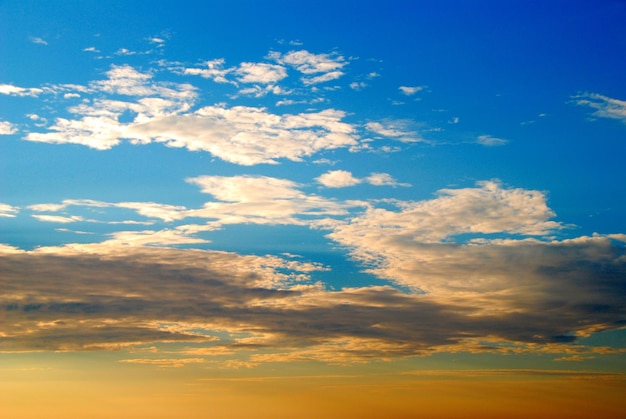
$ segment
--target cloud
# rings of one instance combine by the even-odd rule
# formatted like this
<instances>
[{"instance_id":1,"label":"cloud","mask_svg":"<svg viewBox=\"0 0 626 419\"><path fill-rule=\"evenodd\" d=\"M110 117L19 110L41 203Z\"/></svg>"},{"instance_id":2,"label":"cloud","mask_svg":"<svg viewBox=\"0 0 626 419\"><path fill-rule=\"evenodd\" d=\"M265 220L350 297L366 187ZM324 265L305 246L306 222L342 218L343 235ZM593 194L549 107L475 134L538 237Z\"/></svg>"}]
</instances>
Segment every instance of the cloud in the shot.
<instances>
[{"instance_id":1,"label":"cloud","mask_svg":"<svg viewBox=\"0 0 626 419\"><path fill-rule=\"evenodd\" d=\"M373 173L369 176L362 179L356 178L351 174L353 173L343 170L331 170L316 178L317 181L323 185L330 188L337 188L353 186L365 182L375 186L410 186L410 184L403 183L399 183L390 175L386 173Z\"/></svg>"},{"instance_id":2,"label":"cloud","mask_svg":"<svg viewBox=\"0 0 626 419\"><path fill-rule=\"evenodd\" d=\"M343 68L347 63L342 56L335 54L315 54L311 53L306 50L300 50L298 51L292 51L282 55L279 53L270 53L270 57L281 63L289 64L294 67L300 72L304 74L328 73Z\"/></svg>"},{"instance_id":3,"label":"cloud","mask_svg":"<svg viewBox=\"0 0 626 419\"><path fill-rule=\"evenodd\" d=\"M239 75L238 80L243 83L255 83L270 84L275 83L287 77L286 69L283 66L263 63L253 63L243 62L235 72Z\"/></svg>"},{"instance_id":4,"label":"cloud","mask_svg":"<svg viewBox=\"0 0 626 419\"><path fill-rule=\"evenodd\" d=\"M356 146L358 138L352 125L341 121L346 114L340 110L328 109L314 113L286 114L280 115L269 113L263 108L237 106L230 108L219 106L207 106L192 112L190 111L197 97L196 89L191 85L152 81L152 74L139 71L129 66L114 66L106 73L107 79L91 82L87 89L94 92L125 97L125 100L101 97L82 102L68 109L70 113L76 115L75 119L57 118L46 132L29 132L24 139L31 141L61 144L68 143L80 144L99 150L106 150L118 145L124 138L136 144L160 142L170 147L183 147L193 151L204 151L231 163L250 165L265 163L276 164L280 158L299 162L303 158L324 150ZM262 76L271 81L277 73L273 71L254 74L255 79ZM30 93L19 88L5 89L10 93L24 95ZM121 122L123 116L129 112L132 116L130 122ZM270 67L250 67L266 71Z\"/></svg>"},{"instance_id":5,"label":"cloud","mask_svg":"<svg viewBox=\"0 0 626 419\"><path fill-rule=\"evenodd\" d=\"M208 106L188 115L174 115L131 126L126 135L142 143L151 141L162 142L171 147L184 147L192 151L206 151L226 161L242 165L252 165L264 163L277 163L278 158L298 161L319 151L353 146L357 144L354 128L341 120L345 114L341 111L329 109L316 113L289 114L277 115L269 113L264 109L239 106L231 108Z\"/></svg>"},{"instance_id":6,"label":"cloud","mask_svg":"<svg viewBox=\"0 0 626 419\"><path fill-rule=\"evenodd\" d=\"M0 135L9 135L14 134L18 130L16 126L13 124L7 121L0 121Z\"/></svg>"},{"instance_id":7,"label":"cloud","mask_svg":"<svg viewBox=\"0 0 626 419\"><path fill-rule=\"evenodd\" d=\"M361 180L354 177L350 172L343 170L332 170L334 171L329 171L315 179L323 185L327 187L334 188L338 188L357 185L357 184L361 183Z\"/></svg>"},{"instance_id":8,"label":"cloud","mask_svg":"<svg viewBox=\"0 0 626 419\"><path fill-rule=\"evenodd\" d=\"M306 76L302 78L303 83L307 85L311 85L325 82L337 79L345 75L341 70L347 63L344 57L337 54L314 54L303 49L298 51L293 51L283 54L276 52L269 53L269 57L279 63L291 66Z\"/></svg>"},{"instance_id":9,"label":"cloud","mask_svg":"<svg viewBox=\"0 0 626 419\"><path fill-rule=\"evenodd\" d=\"M408 187L412 185L406 183L400 183L395 180L392 176L386 173L373 173L369 175L371 176L365 177L365 181L372 185L377 186L399 186Z\"/></svg>"},{"instance_id":10,"label":"cloud","mask_svg":"<svg viewBox=\"0 0 626 419\"><path fill-rule=\"evenodd\" d=\"M206 361L202 358L178 358L156 359L152 359L140 358L138 359L127 359L121 360L118 362L126 363L156 365L154 366L169 368L179 368L189 364L193 364L202 363Z\"/></svg>"},{"instance_id":11,"label":"cloud","mask_svg":"<svg viewBox=\"0 0 626 419\"><path fill-rule=\"evenodd\" d=\"M83 221L83 218L79 216L70 216L70 217L51 215L33 215L33 217L39 220L44 222L63 223L71 223L81 221Z\"/></svg>"},{"instance_id":12,"label":"cloud","mask_svg":"<svg viewBox=\"0 0 626 419\"><path fill-rule=\"evenodd\" d=\"M182 71L183 74L190 75L198 75L204 78L210 79L215 82L222 83L227 83L229 82L225 76L235 69L222 69L225 61L224 59L216 59L205 62L206 68L184 68Z\"/></svg>"},{"instance_id":13,"label":"cloud","mask_svg":"<svg viewBox=\"0 0 626 419\"><path fill-rule=\"evenodd\" d=\"M218 202L208 202L200 209L187 211L186 215L190 217L197 217L216 220L209 225L216 226L247 223L258 224L279 224L308 225L311 217L342 216L348 214L347 209L355 205L362 205L362 203L342 203L315 195L308 195L299 190L299 185L289 180L262 176L235 176L231 177L213 176L202 176L187 179L188 182L199 186L202 192L213 196Z\"/></svg>"},{"instance_id":14,"label":"cloud","mask_svg":"<svg viewBox=\"0 0 626 419\"><path fill-rule=\"evenodd\" d=\"M401 93L407 96L411 96L423 90L425 86L400 86L399 89Z\"/></svg>"},{"instance_id":15,"label":"cloud","mask_svg":"<svg viewBox=\"0 0 626 419\"><path fill-rule=\"evenodd\" d=\"M322 75L302 79L305 85L310 85L322 83L338 79L344 75L344 73L340 71L332 71L334 72L329 72Z\"/></svg>"},{"instance_id":16,"label":"cloud","mask_svg":"<svg viewBox=\"0 0 626 419\"><path fill-rule=\"evenodd\" d=\"M1 287L0 308L3 312L1 351L64 350L114 350L147 347L169 342L194 342L193 348L169 349L165 358L150 353L146 360L129 362L177 365L175 359L214 353L252 365L266 362L311 361L345 363L459 351L545 352L578 355L591 351L573 343L576 333L621 327L624 317L624 250L612 245L604 236L559 243L518 243L518 248L503 245L495 252L476 251L470 265L451 245L439 249L439 282L448 290L453 290L457 275L466 290L474 287L474 294L454 293L407 294L385 285L327 291L312 279L317 271L327 269L318 264L273 256L240 255L226 252L123 245L114 240L86 245L77 244L26 251L0 247ZM434 274L427 259L411 275ZM476 279L482 274L502 279L488 287ZM407 242L402 249L410 257L419 256L420 247L413 247ZM494 264L492 270L481 266L487 256Z\"/></svg>"},{"instance_id":17,"label":"cloud","mask_svg":"<svg viewBox=\"0 0 626 419\"><path fill-rule=\"evenodd\" d=\"M26 96L35 97L44 92L44 89L36 88L24 88L8 84L0 84L0 94L16 96Z\"/></svg>"},{"instance_id":18,"label":"cloud","mask_svg":"<svg viewBox=\"0 0 626 419\"><path fill-rule=\"evenodd\" d=\"M157 46L161 46L166 42L165 39L157 37L151 37L153 38L149 38L148 40L150 43L157 44Z\"/></svg>"},{"instance_id":19,"label":"cloud","mask_svg":"<svg viewBox=\"0 0 626 419\"><path fill-rule=\"evenodd\" d=\"M29 37L30 42L33 42L31 43L47 46L48 44L48 42L42 38L40 37L36 37L30 36L32 37Z\"/></svg>"},{"instance_id":20,"label":"cloud","mask_svg":"<svg viewBox=\"0 0 626 419\"><path fill-rule=\"evenodd\" d=\"M619 120L624 123L626 123L626 101L612 98L595 93L585 93L573 97L576 104L582 106L587 106L595 110L592 114L597 117L615 119Z\"/></svg>"},{"instance_id":21,"label":"cloud","mask_svg":"<svg viewBox=\"0 0 626 419\"><path fill-rule=\"evenodd\" d=\"M507 144L509 142L508 140L495 137L487 135L482 135L477 138L477 143L482 145L491 147L492 146L499 146Z\"/></svg>"},{"instance_id":22,"label":"cloud","mask_svg":"<svg viewBox=\"0 0 626 419\"><path fill-rule=\"evenodd\" d=\"M408 128L412 121L400 120L387 120L382 122L370 122L365 124L365 127L376 134L403 142L407 143L423 141L416 132Z\"/></svg>"},{"instance_id":23,"label":"cloud","mask_svg":"<svg viewBox=\"0 0 626 419\"><path fill-rule=\"evenodd\" d=\"M18 212L19 214L19 208L8 204L0 203L0 217L4 217L11 218L15 217Z\"/></svg>"}]
</instances>

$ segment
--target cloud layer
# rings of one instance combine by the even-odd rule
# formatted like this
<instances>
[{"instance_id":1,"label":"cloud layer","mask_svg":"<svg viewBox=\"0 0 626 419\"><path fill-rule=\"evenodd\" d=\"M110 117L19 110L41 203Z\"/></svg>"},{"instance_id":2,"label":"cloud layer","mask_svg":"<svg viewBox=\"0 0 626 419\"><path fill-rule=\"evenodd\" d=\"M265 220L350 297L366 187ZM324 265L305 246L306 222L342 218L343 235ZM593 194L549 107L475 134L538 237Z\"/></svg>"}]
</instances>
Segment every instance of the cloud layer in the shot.
<instances>
[{"instance_id":1,"label":"cloud layer","mask_svg":"<svg viewBox=\"0 0 626 419\"><path fill-rule=\"evenodd\" d=\"M347 248L372 273L381 279L381 285L331 290L315 278L317 272L330 269L320 263L300 261L286 257L243 255L233 253L154 246L194 242L180 230L118 232L102 243L39 248L28 252L7 246L0 248L1 287L0 308L4 313L0 350L107 350L177 342L184 343L175 356L208 356L212 353L226 354L244 365L302 360L340 363L423 355L441 351L542 351L578 357L601 349L576 346L577 337L601 330L620 328L626 323L626 258L623 233L558 240L550 237L566 227L555 221L542 192L504 187L499 182L484 181L471 188L441 190L435 199L414 202L385 200L383 208L370 204L363 213L348 213L346 204L302 193L293 182L276 178L203 176L187 180L218 200L197 210L151 206L159 214L171 210L183 216L213 217L223 225L253 222L299 224L297 214L319 219L309 225L328 230L328 237ZM34 206L31 210L61 210L81 201ZM394 283L412 291L403 291L389 285ZM83 201L90 205L107 206L96 201Z\"/></svg>"}]
</instances>

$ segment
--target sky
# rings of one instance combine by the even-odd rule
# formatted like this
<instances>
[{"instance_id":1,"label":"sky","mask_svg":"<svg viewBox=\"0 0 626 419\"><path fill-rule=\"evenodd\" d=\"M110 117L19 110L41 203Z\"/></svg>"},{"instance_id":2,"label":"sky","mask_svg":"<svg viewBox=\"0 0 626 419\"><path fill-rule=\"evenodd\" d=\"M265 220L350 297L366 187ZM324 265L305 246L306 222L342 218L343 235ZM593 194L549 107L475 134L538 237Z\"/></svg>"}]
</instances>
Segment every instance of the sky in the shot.
<instances>
[{"instance_id":1,"label":"sky","mask_svg":"<svg viewBox=\"0 0 626 419\"><path fill-rule=\"evenodd\" d=\"M276 1L23 1L0 1L0 415L14 418L99 417L173 417L482 418L618 418L626 408L626 174L626 4L622 1Z\"/></svg>"}]
</instances>

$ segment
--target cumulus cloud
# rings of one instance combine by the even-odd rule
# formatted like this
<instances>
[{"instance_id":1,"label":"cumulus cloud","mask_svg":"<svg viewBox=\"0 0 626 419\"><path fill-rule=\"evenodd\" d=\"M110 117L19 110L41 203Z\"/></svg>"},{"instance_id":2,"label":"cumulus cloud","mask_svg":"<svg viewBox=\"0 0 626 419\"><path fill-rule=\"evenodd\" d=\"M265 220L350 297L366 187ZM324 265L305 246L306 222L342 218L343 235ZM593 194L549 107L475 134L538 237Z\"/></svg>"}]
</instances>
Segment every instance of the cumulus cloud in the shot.
<instances>
[{"instance_id":1,"label":"cumulus cloud","mask_svg":"<svg viewBox=\"0 0 626 419\"><path fill-rule=\"evenodd\" d=\"M200 109L192 114L168 116L132 126L127 135L141 142L162 142L171 147L185 147L192 151L206 151L226 161L242 165L252 165L264 163L277 163L278 158L298 161L319 151L352 146L357 145L357 138L351 125L341 121L345 114L341 111L330 109L315 113L310 113L277 115L269 113L264 109L239 106L231 108L209 106Z\"/></svg>"},{"instance_id":2,"label":"cumulus cloud","mask_svg":"<svg viewBox=\"0 0 626 419\"><path fill-rule=\"evenodd\" d=\"M218 201L205 203L203 208L186 212L189 217L198 217L216 220L211 225L220 226L226 224L252 223L257 224L283 224L306 225L310 223L304 218L328 216L341 216L347 214L347 209L355 205L362 205L362 203L342 203L315 195L306 194L299 189L299 185L289 180L262 176L236 176L232 177L212 176L202 176L187 179L188 182L198 185L203 193L211 194Z\"/></svg>"},{"instance_id":3,"label":"cumulus cloud","mask_svg":"<svg viewBox=\"0 0 626 419\"><path fill-rule=\"evenodd\" d=\"M49 127L47 132L30 132L26 135L25 140L60 144L67 143L80 144L100 150L110 149L125 139L137 144L160 142L170 147L183 147L193 151L204 151L229 162L244 165L252 165L264 163L277 163L280 158L297 161L320 151L357 145L358 138L352 125L342 121L345 115L343 111L328 109L313 113L287 114L280 115L269 113L263 108L237 106L230 108L222 106L208 106L190 112L197 95L196 90L192 85L160 82L153 81L150 73L139 71L129 66L112 66L105 79L89 83L90 91L129 97L125 100L98 98L83 102L68 109L76 118L59 118ZM270 82L280 76L280 72L272 67L261 67L253 64L242 77L250 77L259 83L262 79ZM26 95L30 92L20 88L6 88L9 94ZM130 122L122 122L122 116L130 112L132 116Z\"/></svg>"},{"instance_id":4,"label":"cumulus cloud","mask_svg":"<svg viewBox=\"0 0 626 419\"><path fill-rule=\"evenodd\" d=\"M596 93L585 93L572 97L577 105L586 106L596 110L592 114L597 117L615 119L622 121L621 122L626 123L626 101L612 98Z\"/></svg>"},{"instance_id":5,"label":"cumulus cloud","mask_svg":"<svg viewBox=\"0 0 626 419\"><path fill-rule=\"evenodd\" d=\"M0 121L0 135L9 135L13 134L17 131L17 127L13 124L7 121Z\"/></svg>"},{"instance_id":6,"label":"cumulus cloud","mask_svg":"<svg viewBox=\"0 0 626 419\"><path fill-rule=\"evenodd\" d=\"M293 51L283 54L276 52L269 53L269 57L279 63L291 66L301 73L305 75L302 79L305 84L310 85L321 83L337 79L345 75L341 69L348 63L343 56L336 54L313 54L306 50L300 50L298 51Z\"/></svg>"},{"instance_id":7,"label":"cumulus cloud","mask_svg":"<svg viewBox=\"0 0 626 419\"><path fill-rule=\"evenodd\" d=\"M275 83L287 77L286 69L283 66L263 63L253 63L245 62L240 64L239 68L235 71L238 75L238 81L245 83L257 83L268 84Z\"/></svg>"},{"instance_id":8,"label":"cumulus cloud","mask_svg":"<svg viewBox=\"0 0 626 419\"><path fill-rule=\"evenodd\" d=\"M327 187L334 188L338 188L356 185L362 182L361 180L354 177L351 172L343 170L334 170L325 173L317 178L316 179L318 182Z\"/></svg>"}]
</instances>

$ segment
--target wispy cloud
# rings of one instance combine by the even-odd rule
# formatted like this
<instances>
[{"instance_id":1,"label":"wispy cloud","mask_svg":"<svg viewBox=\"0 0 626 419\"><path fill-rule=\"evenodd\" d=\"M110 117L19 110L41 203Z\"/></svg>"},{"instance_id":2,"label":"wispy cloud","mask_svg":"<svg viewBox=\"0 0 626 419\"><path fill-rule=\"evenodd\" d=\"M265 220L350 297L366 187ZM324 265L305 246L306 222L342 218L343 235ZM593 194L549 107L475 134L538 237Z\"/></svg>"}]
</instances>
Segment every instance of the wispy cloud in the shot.
<instances>
[{"instance_id":1,"label":"wispy cloud","mask_svg":"<svg viewBox=\"0 0 626 419\"><path fill-rule=\"evenodd\" d=\"M47 46L48 44L48 42L42 38L40 37L36 37L32 36L30 37L29 38L30 42L34 43L35 44Z\"/></svg>"},{"instance_id":2,"label":"wispy cloud","mask_svg":"<svg viewBox=\"0 0 626 419\"><path fill-rule=\"evenodd\" d=\"M7 217L12 218L16 216L19 212L19 208L8 204L0 203L0 217Z\"/></svg>"},{"instance_id":3,"label":"wispy cloud","mask_svg":"<svg viewBox=\"0 0 626 419\"><path fill-rule=\"evenodd\" d=\"M479 135L476 141L479 144L490 147L497 146L501 146L506 144L509 142L508 140L488 135Z\"/></svg>"},{"instance_id":4,"label":"wispy cloud","mask_svg":"<svg viewBox=\"0 0 626 419\"><path fill-rule=\"evenodd\" d=\"M589 107L596 110L591 114L597 117L604 118L617 119L626 124L626 101L612 98L596 93L585 93L579 95L573 96L574 101L577 105Z\"/></svg>"},{"instance_id":5,"label":"wispy cloud","mask_svg":"<svg viewBox=\"0 0 626 419\"><path fill-rule=\"evenodd\" d=\"M370 122L364 125L370 131L381 136L397 140L406 143L423 141L417 132L408 127L412 124L412 121L402 120L386 120L381 122Z\"/></svg>"}]
</instances>

